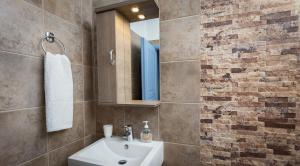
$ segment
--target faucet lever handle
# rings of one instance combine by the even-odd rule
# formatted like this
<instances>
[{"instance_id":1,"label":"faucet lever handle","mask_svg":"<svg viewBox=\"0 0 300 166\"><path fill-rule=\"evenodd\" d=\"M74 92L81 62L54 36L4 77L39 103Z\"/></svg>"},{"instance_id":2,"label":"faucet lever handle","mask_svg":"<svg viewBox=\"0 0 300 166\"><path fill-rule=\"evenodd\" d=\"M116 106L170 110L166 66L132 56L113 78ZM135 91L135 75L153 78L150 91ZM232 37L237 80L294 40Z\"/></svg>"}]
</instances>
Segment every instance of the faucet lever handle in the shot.
<instances>
[{"instance_id":1,"label":"faucet lever handle","mask_svg":"<svg viewBox=\"0 0 300 166\"><path fill-rule=\"evenodd\" d=\"M129 128L129 126L127 125L126 126L125 124L124 129L126 132Z\"/></svg>"}]
</instances>

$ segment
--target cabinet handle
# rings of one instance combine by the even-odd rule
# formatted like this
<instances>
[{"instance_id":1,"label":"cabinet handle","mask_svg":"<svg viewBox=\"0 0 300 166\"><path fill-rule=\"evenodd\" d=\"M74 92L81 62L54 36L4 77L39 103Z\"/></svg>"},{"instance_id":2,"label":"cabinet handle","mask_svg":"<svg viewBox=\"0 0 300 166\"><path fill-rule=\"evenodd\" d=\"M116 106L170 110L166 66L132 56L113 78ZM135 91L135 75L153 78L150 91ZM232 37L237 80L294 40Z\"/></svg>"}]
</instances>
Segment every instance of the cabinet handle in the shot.
<instances>
[{"instance_id":1,"label":"cabinet handle","mask_svg":"<svg viewBox=\"0 0 300 166\"><path fill-rule=\"evenodd\" d=\"M114 49L111 49L109 52L109 63L112 65L116 64L115 63L114 53Z\"/></svg>"}]
</instances>

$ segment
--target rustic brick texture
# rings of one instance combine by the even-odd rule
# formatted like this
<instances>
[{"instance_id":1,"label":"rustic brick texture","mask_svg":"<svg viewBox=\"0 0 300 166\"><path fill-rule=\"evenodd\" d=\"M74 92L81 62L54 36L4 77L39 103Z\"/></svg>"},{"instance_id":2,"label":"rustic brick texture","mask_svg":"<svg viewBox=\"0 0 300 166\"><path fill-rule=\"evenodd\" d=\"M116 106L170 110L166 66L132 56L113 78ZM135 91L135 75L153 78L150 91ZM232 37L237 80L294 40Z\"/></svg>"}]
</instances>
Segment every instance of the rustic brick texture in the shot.
<instances>
[{"instance_id":1,"label":"rustic brick texture","mask_svg":"<svg viewBox=\"0 0 300 166\"><path fill-rule=\"evenodd\" d=\"M200 152L201 165L300 165L300 153L299 149L300 137L299 83L300 79L300 44L299 17L300 9L299 0L215 0L201 2L201 56L200 60L201 66L201 101L203 106L201 110L200 121L200 146L207 152Z\"/></svg>"}]
</instances>

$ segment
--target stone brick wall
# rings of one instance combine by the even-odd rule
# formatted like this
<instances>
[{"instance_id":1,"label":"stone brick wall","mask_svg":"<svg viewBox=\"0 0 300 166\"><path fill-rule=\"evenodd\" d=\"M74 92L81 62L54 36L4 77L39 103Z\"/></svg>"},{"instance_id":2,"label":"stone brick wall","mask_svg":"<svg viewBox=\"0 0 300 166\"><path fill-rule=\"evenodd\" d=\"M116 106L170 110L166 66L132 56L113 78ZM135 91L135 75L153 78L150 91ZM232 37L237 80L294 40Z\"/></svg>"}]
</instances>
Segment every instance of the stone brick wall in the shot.
<instances>
[{"instance_id":1,"label":"stone brick wall","mask_svg":"<svg viewBox=\"0 0 300 166\"><path fill-rule=\"evenodd\" d=\"M299 23L300 1L294 0L215 0L213 1L202 1L200 6L201 24L201 54L200 58L201 68L201 100L202 104L200 119L200 136L201 140L200 147L200 160L203 165L215 165L219 164L226 165L300 165L300 154L299 147L300 141L299 108L300 48Z\"/></svg>"},{"instance_id":2,"label":"stone brick wall","mask_svg":"<svg viewBox=\"0 0 300 166\"><path fill-rule=\"evenodd\" d=\"M165 165L169 166L200 165L291 165L300 165L300 148L299 101L300 37L299 24L300 0L160 0L161 38L161 103L159 129L160 136L165 143Z\"/></svg>"}]
</instances>

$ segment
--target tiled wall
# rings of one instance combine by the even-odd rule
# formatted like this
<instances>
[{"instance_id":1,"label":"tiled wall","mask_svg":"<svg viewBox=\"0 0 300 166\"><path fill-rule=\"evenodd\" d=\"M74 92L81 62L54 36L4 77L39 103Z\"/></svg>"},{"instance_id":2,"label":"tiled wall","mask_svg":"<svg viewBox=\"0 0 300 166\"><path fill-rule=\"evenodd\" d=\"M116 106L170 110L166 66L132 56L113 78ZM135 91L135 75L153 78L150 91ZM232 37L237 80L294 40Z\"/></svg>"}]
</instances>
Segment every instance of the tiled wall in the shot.
<instances>
[{"instance_id":1,"label":"tiled wall","mask_svg":"<svg viewBox=\"0 0 300 166\"><path fill-rule=\"evenodd\" d=\"M300 145L299 105L300 35L299 28L300 0L295 0L160 0L161 56L161 107L156 109L113 107L98 107L97 116L97 134L102 136L102 124L113 123L115 127L115 134L122 135L122 128L124 124L133 124L136 133L142 129L141 120L148 120L153 121L152 129L157 134L157 138L165 141L165 166L233 165L259 165L300 165Z\"/></svg>"},{"instance_id":2,"label":"tiled wall","mask_svg":"<svg viewBox=\"0 0 300 166\"><path fill-rule=\"evenodd\" d=\"M165 165L172 166L213 165L300 165L300 124L299 101L300 39L299 24L300 0L216 0L212 1L202 0L160 0L161 36L161 97L162 103L160 108L159 127L160 136L165 142Z\"/></svg>"},{"instance_id":3,"label":"tiled wall","mask_svg":"<svg viewBox=\"0 0 300 166\"><path fill-rule=\"evenodd\" d=\"M13 166L17 165L28 166L34 165L39 166L63 166L67 165L67 157L91 142L95 139L96 124L95 113L94 85L93 81L95 64L93 60L92 51L92 0L1 0L0 3L0 150L0 165L7 166ZM47 31L52 31L65 45L68 51L67 56L71 59L74 82L74 121L73 128L59 132L47 133L45 125L45 108L43 83L43 53L39 44L42 34ZM56 52L61 52L59 47L47 45L47 49Z\"/></svg>"},{"instance_id":4,"label":"tiled wall","mask_svg":"<svg viewBox=\"0 0 300 166\"><path fill-rule=\"evenodd\" d=\"M113 124L113 135L123 136L124 132L124 125L131 125L133 126L134 138L140 138L140 133L142 130L144 126L143 121L147 120L149 123L150 131L151 129L153 135L153 139L158 140L159 140L159 119L158 117L159 113L159 109L158 107L154 108L132 107L126 106L127 107L115 106L98 106L97 108L96 115L97 113L96 119L97 123L96 131L97 129L97 137L103 137L103 128L102 126L106 124Z\"/></svg>"}]
</instances>

